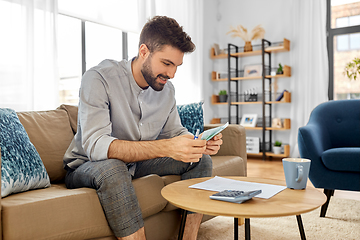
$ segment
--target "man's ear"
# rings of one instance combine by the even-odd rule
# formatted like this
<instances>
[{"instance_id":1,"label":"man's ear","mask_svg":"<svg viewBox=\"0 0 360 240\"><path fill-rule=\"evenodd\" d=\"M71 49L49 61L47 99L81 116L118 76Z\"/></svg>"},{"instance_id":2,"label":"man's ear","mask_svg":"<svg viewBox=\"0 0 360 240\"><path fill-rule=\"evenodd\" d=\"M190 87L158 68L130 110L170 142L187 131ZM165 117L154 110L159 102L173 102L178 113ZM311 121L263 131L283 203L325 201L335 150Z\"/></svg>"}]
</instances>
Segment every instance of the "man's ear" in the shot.
<instances>
[{"instance_id":1,"label":"man's ear","mask_svg":"<svg viewBox=\"0 0 360 240\"><path fill-rule=\"evenodd\" d=\"M150 52L148 48L145 44L141 44L139 48L139 57L145 60L150 54Z\"/></svg>"}]
</instances>

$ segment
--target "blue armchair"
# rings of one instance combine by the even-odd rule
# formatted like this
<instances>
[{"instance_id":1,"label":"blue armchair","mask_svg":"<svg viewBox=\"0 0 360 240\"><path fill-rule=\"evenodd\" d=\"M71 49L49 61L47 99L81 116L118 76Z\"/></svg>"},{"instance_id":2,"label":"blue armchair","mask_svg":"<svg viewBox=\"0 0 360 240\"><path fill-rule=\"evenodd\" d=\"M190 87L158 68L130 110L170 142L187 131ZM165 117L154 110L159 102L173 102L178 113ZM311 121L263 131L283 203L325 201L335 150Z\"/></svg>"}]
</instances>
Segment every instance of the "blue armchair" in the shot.
<instances>
[{"instance_id":1,"label":"blue armchair","mask_svg":"<svg viewBox=\"0 0 360 240\"><path fill-rule=\"evenodd\" d=\"M309 177L313 185L317 188L323 188L327 199L326 203L322 206L321 210L320 217L325 217L326 211L331 197L334 193L334 190L343 190L360 191L360 100L338 100L323 103L317 106L311 113L309 121L306 126L299 128L298 135L298 141L299 151L302 158L306 158L312 160L309 175Z\"/></svg>"}]
</instances>

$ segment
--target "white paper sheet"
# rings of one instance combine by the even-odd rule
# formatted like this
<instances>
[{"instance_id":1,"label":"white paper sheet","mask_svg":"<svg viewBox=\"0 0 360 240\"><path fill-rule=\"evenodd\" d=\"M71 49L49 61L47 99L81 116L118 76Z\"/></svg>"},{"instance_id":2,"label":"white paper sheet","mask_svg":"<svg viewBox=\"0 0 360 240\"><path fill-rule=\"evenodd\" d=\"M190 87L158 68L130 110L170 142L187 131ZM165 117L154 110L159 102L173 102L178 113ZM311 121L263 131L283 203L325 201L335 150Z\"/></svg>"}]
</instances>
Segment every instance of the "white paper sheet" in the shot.
<instances>
[{"instance_id":1,"label":"white paper sheet","mask_svg":"<svg viewBox=\"0 0 360 240\"><path fill-rule=\"evenodd\" d=\"M188 187L193 188L214 191L233 190L250 191L262 189L262 193L261 193L255 197L261 198L268 199L285 189L286 189L286 186L275 185L259 183L241 181L220 177L216 176L213 178L208 180L201 183L195 184Z\"/></svg>"}]
</instances>

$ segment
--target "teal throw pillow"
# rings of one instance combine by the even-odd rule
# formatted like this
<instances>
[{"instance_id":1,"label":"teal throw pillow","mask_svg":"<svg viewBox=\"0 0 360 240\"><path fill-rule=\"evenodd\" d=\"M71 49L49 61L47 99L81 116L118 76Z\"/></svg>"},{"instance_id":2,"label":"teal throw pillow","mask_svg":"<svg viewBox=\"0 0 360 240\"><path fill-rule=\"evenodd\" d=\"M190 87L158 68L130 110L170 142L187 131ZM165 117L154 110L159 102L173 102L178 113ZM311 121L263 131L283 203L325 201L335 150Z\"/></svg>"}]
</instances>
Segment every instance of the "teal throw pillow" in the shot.
<instances>
[{"instance_id":1,"label":"teal throw pillow","mask_svg":"<svg viewBox=\"0 0 360 240\"><path fill-rule=\"evenodd\" d=\"M1 198L13 193L23 192L32 189L42 188L50 186L50 180L39 154L33 144L31 143L29 138L15 111L11 109L0 108L0 136L1 158L2 163L1 170Z\"/></svg>"},{"instance_id":2,"label":"teal throw pillow","mask_svg":"<svg viewBox=\"0 0 360 240\"><path fill-rule=\"evenodd\" d=\"M202 133L204 129L203 107L203 102L198 102L200 103L194 103L182 105L177 105L178 112L183 126L188 129L188 131L195 135L198 128L200 131L200 133Z\"/></svg>"}]
</instances>

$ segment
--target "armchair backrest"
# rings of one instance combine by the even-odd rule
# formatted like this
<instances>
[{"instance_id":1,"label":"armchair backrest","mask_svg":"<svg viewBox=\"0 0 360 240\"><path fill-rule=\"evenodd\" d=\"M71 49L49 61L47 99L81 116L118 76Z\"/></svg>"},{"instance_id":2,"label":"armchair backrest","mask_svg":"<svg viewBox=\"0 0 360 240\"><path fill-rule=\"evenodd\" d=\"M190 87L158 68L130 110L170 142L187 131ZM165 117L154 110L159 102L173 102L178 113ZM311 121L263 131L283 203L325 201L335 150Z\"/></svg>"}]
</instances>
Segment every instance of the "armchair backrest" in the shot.
<instances>
[{"instance_id":1,"label":"armchair backrest","mask_svg":"<svg viewBox=\"0 0 360 240\"><path fill-rule=\"evenodd\" d=\"M317 124L322 126L329 134L330 141L333 148L336 147L360 147L360 100L356 99L352 100L343 100L329 101L321 104L316 107L312 112L308 124Z\"/></svg>"}]
</instances>

